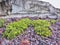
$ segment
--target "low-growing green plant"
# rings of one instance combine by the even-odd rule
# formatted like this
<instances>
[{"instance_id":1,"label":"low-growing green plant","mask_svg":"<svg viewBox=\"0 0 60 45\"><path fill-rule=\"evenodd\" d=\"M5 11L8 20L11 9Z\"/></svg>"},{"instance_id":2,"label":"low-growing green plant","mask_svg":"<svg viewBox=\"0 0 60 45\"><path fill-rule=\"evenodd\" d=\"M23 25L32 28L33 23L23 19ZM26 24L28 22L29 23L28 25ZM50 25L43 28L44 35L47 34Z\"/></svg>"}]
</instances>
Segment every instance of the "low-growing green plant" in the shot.
<instances>
[{"instance_id":1,"label":"low-growing green plant","mask_svg":"<svg viewBox=\"0 0 60 45\"><path fill-rule=\"evenodd\" d=\"M50 26L50 22L49 22L46 20L42 20L38 19L40 20L34 20L32 21L32 25L36 27L39 26L47 27Z\"/></svg>"},{"instance_id":2,"label":"low-growing green plant","mask_svg":"<svg viewBox=\"0 0 60 45\"><path fill-rule=\"evenodd\" d=\"M27 29L29 25L32 25L34 27L35 33L42 36L43 37L47 37L51 35L51 32L48 27L50 26L50 22L49 22L46 20L39 20L41 19L37 20L31 20L27 18L24 18L16 22L12 22L6 26L6 30L3 34L3 38L4 37L8 39L12 39L19 35L20 34L25 30Z\"/></svg>"},{"instance_id":3,"label":"low-growing green plant","mask_svg":"<svg viewBox=\"0 0 60 45\"><path fill-rule=\"evenodd\" d=\"M46 20L42 20L38 19L40 20L34 20L33 19L32 24L34 27L35 33L42 36L43 37L47 37L51 35L51 32L48 27L50 26L50 22L49 22Z\"/></svg>"},{"instance_id":4,"label":"low-growing green plant","mask_svg":"<svg viewBox=\"0 0 60 45\"><path fill-rule=\"evenodd\" d=\"M39 27L35 27L35 33L42 36L43 37L49 37L51 35L51 31L49 29L42 26L37 26Z\"/></svg>"},{"instance_id":5,"label":"low-growing green plant","mask_svg":"<svg viewBox=\"0 0 60 45\"><path fill-rule=\"evenodd\" d=\"M25 30L28 26L29 25L31 20L27 18L23 18L25 19L21 19L20 21L11 23L6 26L6 30L3 34L3 38L4 37L8 39L13 39L14 38L23 32L23 30Z\"/></svg>"},{"instance_id":6,"label":"low-growing green plant","mask_svg":"<svg viewBox=\"0 0 60 45\"><path fill-rule=\"evenodd\" d=\"M3 27L4 21L4 19L0 19L0 27Z\"/></svg>"},{"instance_id":7,"label":"low-growing green plant","mask_svg":"<svg viewBox=\"0 0 60 45\"><path fill-rule=\"evenodd\" d=\"M53 24L55 24L56 20L51 20L49 21Z\"/></svg>"},{"instance_id":8,"label":"low-growing green plant","mask_svg":"<svg viewBox=\"0 0 60 45\"><path fill-rule=\"evenodd\" d=\"M31 21L32 22L30 19L26 18L24 20L24 18L20 20L23 22L25 22L25 24L30 25L31 25Z\"/></svg>"}]
</instances>

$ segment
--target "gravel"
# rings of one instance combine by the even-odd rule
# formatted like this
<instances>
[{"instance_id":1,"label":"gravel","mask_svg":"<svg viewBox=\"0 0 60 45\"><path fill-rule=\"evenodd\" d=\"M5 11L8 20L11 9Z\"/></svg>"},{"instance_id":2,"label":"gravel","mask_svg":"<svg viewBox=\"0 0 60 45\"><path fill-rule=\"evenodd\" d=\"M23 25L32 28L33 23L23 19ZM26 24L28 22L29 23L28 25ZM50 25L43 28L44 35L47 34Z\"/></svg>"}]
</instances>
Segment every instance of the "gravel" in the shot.
<instances>
[{"instance_id":1,"label":"gravel","mask_svg":"<svg viewBox=\"0 0 60 45\"><path fill-rule=\"evenodd\" d=\"M36 34L35 35L34 28L32 26L28 27L27 30L22 33L22 34L11 40L8 40L4 38L0 37L0 45L19 45L20 44L22 39L28 39L30 41L30 45L60 45L60 22L55 22L57 23L51 26L52 28L53 26L53 30L51 30L52 34L50 37L47 37L43 38L40 36ZM1 35L0 34L0 36L1 36Z\"/></svg>"}]
</instances>

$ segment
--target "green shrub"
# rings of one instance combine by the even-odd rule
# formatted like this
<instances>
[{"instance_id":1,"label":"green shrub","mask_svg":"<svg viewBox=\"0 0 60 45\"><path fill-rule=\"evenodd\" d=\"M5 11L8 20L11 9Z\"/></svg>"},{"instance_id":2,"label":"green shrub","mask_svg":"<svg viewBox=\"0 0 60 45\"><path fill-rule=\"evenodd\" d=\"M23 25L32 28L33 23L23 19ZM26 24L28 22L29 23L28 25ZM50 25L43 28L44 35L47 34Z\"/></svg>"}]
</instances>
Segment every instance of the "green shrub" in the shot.
<instances>
[{"instance_id":1,"label":"green shrub","mask_svg":"<svg viewBox=\"0 0 60 45\"><path fill-rule=\"evenodd\" d=\"M36 27L39 26L47 27L50 26L50 22L49 22L46 20L42 20L38 19L40 20L34 20L32 21L32 25Z\"/></svg>"},{"instance_id":2,"label":"green shrub","mask_svg":"<svg viewBox=\"0 0 60 45\"><path fill-rule=\"evenodd\" d=\"M34 20L33 19L32 24L34 27L35 33L42 36L43 37L47 37L51 35L51 32L48 27L50 26L50 22L49 22L46 20Z\"/></svg>"},{"instance_id":3,"label":"green shrub","mask_svg":"<svg viewBox=\"0 0 60 45\"><path fill-rule=\"evenodd\" d=\"M4 37L8 39L12 39L19 35L20 34L25 30L27 29L29 25L32 25L34 27L35 33L44 37L47 37L51 35L51 32L48 27L50 26L50 22L49 22L45 20L31 20L27 18L24 18L16 22L11 23L6 26L6 30L3 34L3 38Z\"/></svg>"},{"instance_id":4,"label":"green shrub","mask_svg":"<svg viewBox=\"0 0 60 45\"><path fill-rule=\"evenodd\" d=\"M4 19L0 19L0 27L3 27L4 21Z\"/></svg>"},{"instance_id":5,"label":"green shrub","mask_svg":"<svg viewBox=\"0 0 60 45\"><path fill-rule=\"evenodd\" d=\"M30 23L31 20L27 18L23 18L25 19L21 19L20 21L11 23L10 24L6 26L6 30L3 34L3 38L4 37L8 39L12 39L19 35L20 34L27 28Z\"/></svg>"},{"instance_id":6,"label":"green shrub","mask_svg":"<svg viewBox=\"0 0 60 45\"><path fill-rule=\"evenodd\" d=\"M56 20L51 20L49 21L53 24L55 24Z\"/></svg>"},{"instance_id":7,"label":"green shrub","mask_svg":"<svg viewBox=\"0 0 60 45\"><path fill-rule=\"evenodd\" d=\"M31 20L27 18L20 19L22 20L20 21L25 22L25 24L30 25L31 25L32 20L31 22Z\"/></svg>"},{"instance_id":8,"label":"green shrub","mask_svg":"<svg viewBox=\"0 0 60 45\"><path fill-rule=\"evenodd\" d=\"M51 35L51 31L49 29L42 26L43 27L39 26L37 27L35 27L35 33L42 36L43 37L49 37Z\"/></svg>"}]
</instances>

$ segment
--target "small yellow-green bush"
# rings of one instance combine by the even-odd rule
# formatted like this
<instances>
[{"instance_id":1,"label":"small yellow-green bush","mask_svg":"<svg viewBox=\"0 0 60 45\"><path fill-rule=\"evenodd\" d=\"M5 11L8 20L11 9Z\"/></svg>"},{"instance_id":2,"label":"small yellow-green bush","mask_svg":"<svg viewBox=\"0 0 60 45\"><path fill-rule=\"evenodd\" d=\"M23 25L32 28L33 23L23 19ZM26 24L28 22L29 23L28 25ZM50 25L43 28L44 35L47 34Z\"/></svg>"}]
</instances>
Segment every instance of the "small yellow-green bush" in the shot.
<instances>
[{"instance_id":1,"label":"small yellow-green bush","mask_svg":"<svg viewBox=\"0 0 60 45\"><path fill-rule=\"evenodd\" d=\"M51 35L51 32L48 27L50 26L50 22L49 22L46 20L39 20L41 19L37 20L31 20L27 18L24 18L16 22L13 22L9 24L6 26L6 30L3 34L3 38L4 37L8 39L12 39L19 35L20 34L25 30L27 29L29 25L32 25L34 28L35 33L42 36L43 37L47 37Z\"/></svg>"},{"instance_id":2,"label":"small yellow-green bush","mask_svg":"<svg viewBox=\"0 0 60 45\"><path fill-rule=\"evenodd\" d=\"M3 27L4 21L4 19L0 19L0 27Z\"/></svg>"},{"instance_id":3,"label":"small yellow-green bush","mask_svg":"<svg viewBox=\"0 0 60 45\"><path fill-rule=\"evenodd\" d=\"M50 26L50 22L49 22L46 20L42 20L38 19L40 20L34 20L32 21L32 25L36 27L39 26L47 27Z\"/></svg>"},{"instance_id":4,"label":"small yellow-green bush","mask_svg":"<svg viewBox=\"0 0 60 45\"><path fill-rule=\"evenodd\" d=\"M31 20L27 18L23 18L25 19L21 19L20 21L11 23L6 26L6 30L3 34L3 38L4 37L8 39L12 39L19 35L20 34L27 28L30 23Z\"/></svg>"},{"instance_id":5,"label":"small yellow-green bush","mask_svg":"<svg viewBox=\"0 0 60 45\"><path fill-rule=\"evenodd\" d=\"M34 20L33 19L32 24L34 27L35 33L42 36L43 37L49 37L51 34L51 32L48 27L50 26L50 22L49 22L46 20L42 20L38 19L40 20Z\"/></svg>"},{"instance_id":6,"label":"small yellow-green bush","mask_svg":"<svg viewBox=\"0 0 60 45\"><path fill-rule=\"evenodd\" d=\"M55 24L56 20L51 20L49 21L53 24Z\"/></svg>"}]
</instances>

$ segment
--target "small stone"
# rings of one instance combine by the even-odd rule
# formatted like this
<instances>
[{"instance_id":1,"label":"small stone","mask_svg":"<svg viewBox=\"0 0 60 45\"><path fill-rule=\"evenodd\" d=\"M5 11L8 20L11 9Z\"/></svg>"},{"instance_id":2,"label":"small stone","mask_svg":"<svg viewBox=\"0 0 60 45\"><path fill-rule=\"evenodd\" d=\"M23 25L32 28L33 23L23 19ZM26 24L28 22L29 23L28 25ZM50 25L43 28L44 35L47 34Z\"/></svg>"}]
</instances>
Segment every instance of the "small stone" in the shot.
<instances>
[{"instance_id":1,"label":"small stone","mask_svg":"<svg viewBox=\"0 0 60 45\"><path fill-rule=\"evenodd\" d=\"M60 38L60 33L59 34L58 32L57 37Z\"/></svg>"},{"instance_id":2,"label":"small stone","mask_svg":"<svg viewBox=\"0 0 60 45\"><path fill-rule=\"evenodd\" d=\"M25 40L21 40L21 43L18 45L30 45L30 41L26 39Z\"/></svg>"},{"instance_id":3,"label":"small stone","mask_svg":"<svg viewBox=\"0 0 60 45\"><path fill-rule=\"evenodd\" d=\"M2 34L3 30L4 29L0 28L0 34Z\"/></svg>"},{"instance_id":4,"label":"small stone","mask_svg":"<svg viewBox=\"0 0 60 45\"><path fill-rule=\"evenodd\" d=\"M37 44L39 44L39 41L36 41Z\"/></svg>"}]
</instances>

